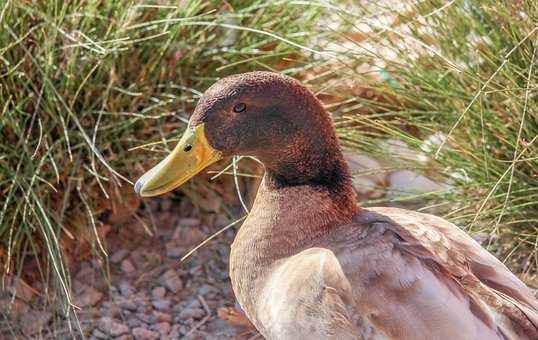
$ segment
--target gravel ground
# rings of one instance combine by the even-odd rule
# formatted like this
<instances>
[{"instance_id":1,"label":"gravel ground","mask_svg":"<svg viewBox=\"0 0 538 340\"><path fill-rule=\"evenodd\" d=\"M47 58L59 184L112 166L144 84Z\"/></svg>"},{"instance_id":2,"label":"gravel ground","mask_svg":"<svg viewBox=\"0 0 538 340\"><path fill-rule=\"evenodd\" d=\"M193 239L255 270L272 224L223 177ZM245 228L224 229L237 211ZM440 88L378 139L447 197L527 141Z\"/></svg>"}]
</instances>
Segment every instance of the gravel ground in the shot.
<instances>
[{"instance_id":1,"label":"gravel ground","mask_svg":"<svg viewBox=\"0 0 538 340\"><path fill-rule=\"evenodd\" d=\"M239 337L238 331L216 315L219 309L234 305L235 299L229 282L228 271L229 246L236 232L232 228L217 239L210 242L182 263L180 258L221 227L228 225L231 221L223 215L206 215L204 219L178 216L178 207L174 207L171 201L163 201L154 217L157 227L154 237L150 236L138 222L122 227L115 235L109 236L109 260L110 282L94 286L90 285L99 266L96 261L83 263L75 276L76 305L85 305L80 319L85 332L92 339L104 339L112 337L120 339L233 339Z\"/></svg>"},{"instance_id":2,"label":"gravel ground","mask_svg":"<svg viewBox=\"0 0 538 340\"><path fill-rule=\"evenodd\" d=\"M193 207L186 207L170 200L155 200L152 207L139 214L147 217L146 221L134 218L120 226L111 227L105 239L109 257L107 261L100 261L95 258L77 263L72 269L73 303L81 309L77 313L85 339L239 339L262 338L255 333L234 327L218 317L218 311L236 304L228 274L229 249L236 230L231 228L208 243L183 262L179 261L181 257L213 233L232 222L223 215L211 214L202 214L203 218L180 216L180 212L193 211ZM17 298L21 308L11 310L7 317L11 327L0 327L0 337L28 339L41 338L80 338L72 332L59 333L58 329L66 328L50 310L40 310L35 303L26 303ZM155 229L143 225L151 225L150 220L154 221ZM22 286L16 295L23 292Z\"/></svg>"}]
</instances>

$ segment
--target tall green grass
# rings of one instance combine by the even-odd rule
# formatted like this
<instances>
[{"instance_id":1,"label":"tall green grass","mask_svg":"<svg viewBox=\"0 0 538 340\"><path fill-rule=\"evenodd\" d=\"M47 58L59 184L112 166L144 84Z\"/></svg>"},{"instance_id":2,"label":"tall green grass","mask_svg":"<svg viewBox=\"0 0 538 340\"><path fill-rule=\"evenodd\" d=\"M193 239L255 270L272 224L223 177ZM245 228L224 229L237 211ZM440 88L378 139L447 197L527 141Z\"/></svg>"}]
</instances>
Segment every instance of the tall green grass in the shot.
<instances>
[{"instance_id":1,"label":"tall green grass","mask_svg":"<svg viewBox=\"0 0 538 340\"><path fill-rule=\"evenodd\" d=\"M16 274L26 258L39 258L41 279L69 302L69 276L65 261L64 240L78 241L82 234L89 234L95 241L94 255L103 256L106 251L97 240L100 219L108 210L108 201L132 189L132 183L152 157L159 158L183 127L200 93L218 78L231 73L255 69L278 70L305 59L297 51L306 48L301 45L312 30L320 13L319 8L284 1L272 3L261 1L174 1L167 2L123 1L5 1L0 1L0 256L3 274ZM129 149L140 147L150 152Z\"/></svg>"},{"instance_id":2,"label":"tall green grass","mask_svg":"<svg viewBox=\"0 0 538 340\"><path fill-rule=\"evenodd\" d=\"M421 210L438 213L471 232L486 238L485 244L516 271L528 273L527 279L536 278L538 234L538 3L533 1L439 1L427 0L396 11L375 5L337 12L345 25L345 35L356 39L341 39L351 48L339 53L346 63L345 72L340 72L335 86L352 81L368 91L343 94L333 107L344 117L339 121L344 143L353 148L364 150L381 158L400 158L398 166L420 170L427 175L450 185L447 190L425 195L426 205ZM410 148L427 157L427 161L415 162L390 153L390 148L380 147L380 142L390 138L404 142ZM368 204L391 203L384 200L376 200ZM369 91L374 95L363 95Z\"/></svg>"}]
</instances>

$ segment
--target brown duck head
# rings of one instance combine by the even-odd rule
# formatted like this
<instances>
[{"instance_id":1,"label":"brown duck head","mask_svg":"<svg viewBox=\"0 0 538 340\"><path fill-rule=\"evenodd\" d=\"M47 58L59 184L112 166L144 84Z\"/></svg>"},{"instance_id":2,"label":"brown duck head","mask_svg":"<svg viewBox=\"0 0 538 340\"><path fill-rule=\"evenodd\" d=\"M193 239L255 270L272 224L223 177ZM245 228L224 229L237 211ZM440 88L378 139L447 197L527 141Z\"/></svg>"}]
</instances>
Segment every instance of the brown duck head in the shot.
<instances>
[{"instance_id":1,"label":"brown duck head","mask_svg":"<svg viewBox=\"0 0 538 340\"><path fill-rule=\"evenodd\" d=\"M324 186L333 192L344 191L351 187L349 173L340 151L330 116L312 93L297 81L289 77L269 72L251 72L227 77L218 81L207 90L200 99L190 120L189 125L180 141L171 154L139 179L135 185L136 192L143 196L155 196L169 191L181 185L209 165L224 157L234 155L245 155L257 157L266 167L266 183L278 187L300 185Z\"/></svg>"}]
</instances>

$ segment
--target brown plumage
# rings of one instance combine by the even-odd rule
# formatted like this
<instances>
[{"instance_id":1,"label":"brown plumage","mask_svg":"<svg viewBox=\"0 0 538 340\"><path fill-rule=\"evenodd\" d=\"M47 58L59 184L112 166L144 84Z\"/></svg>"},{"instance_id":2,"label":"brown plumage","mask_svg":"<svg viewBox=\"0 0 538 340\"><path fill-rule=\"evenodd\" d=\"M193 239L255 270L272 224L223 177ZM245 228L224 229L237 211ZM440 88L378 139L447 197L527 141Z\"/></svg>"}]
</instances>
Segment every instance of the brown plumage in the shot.
<instances>
[{"instance_id":1,"label":"brown plumage","mask_svg":"<svg viewBox=\"0 0 538 340\"><path fill-rule=\"evenodd\" d=\"M291 78L269 72L253 72L225 78L214 85L202 96L191 120L191 125L203 124L209 144L224 155L254 155L264 163L266 171L251 211L237 235L231 249L230 274L236 297L249 319L267 339L499 339L538 339L538 303L530 290L500 262L460 229L439 217L395 208L357 208L349 173L341 153L329 115L311 92Z\"/></svg>"}]
</instances>

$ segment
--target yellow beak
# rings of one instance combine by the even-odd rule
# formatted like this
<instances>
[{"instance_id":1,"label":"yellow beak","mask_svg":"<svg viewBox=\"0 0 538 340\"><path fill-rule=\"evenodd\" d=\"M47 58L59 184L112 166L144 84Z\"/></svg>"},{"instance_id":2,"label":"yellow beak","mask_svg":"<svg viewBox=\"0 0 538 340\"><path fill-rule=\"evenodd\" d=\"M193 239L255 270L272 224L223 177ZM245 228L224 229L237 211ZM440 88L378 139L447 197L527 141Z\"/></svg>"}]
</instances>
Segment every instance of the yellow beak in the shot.
<instances>
[{"instance_id":1,"label":"yellow beak","mask_svg":"<svg viewBox=\"0 0 538 340\"><path fill-rule=\"evenodd\" d=\"M184 134L175 148L167 157L146 173L135 183L135 191L141 196L145 197L154 196L168 192L182 185L206 167L222 158L221 153L210 146L205 136L204 129L204 124L200 124L193 128L188 127Z\"/></svg>"}]
</instances>

